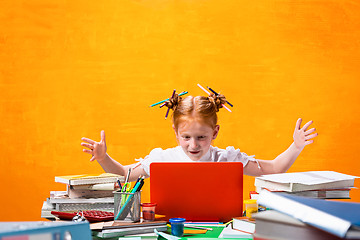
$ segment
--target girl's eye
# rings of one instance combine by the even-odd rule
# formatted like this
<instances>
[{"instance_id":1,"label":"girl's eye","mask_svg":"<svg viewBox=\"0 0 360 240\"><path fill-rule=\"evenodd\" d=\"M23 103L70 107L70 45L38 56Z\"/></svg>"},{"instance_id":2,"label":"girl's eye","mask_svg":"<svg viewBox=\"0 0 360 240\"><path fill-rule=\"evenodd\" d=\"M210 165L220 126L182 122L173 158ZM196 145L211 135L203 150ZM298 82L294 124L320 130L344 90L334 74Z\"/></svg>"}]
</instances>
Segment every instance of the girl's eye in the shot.
<instances>
[{"instance_id":1,"label":"girl's eye","mask_svg":"<svg viewBox=\"0 0 360 240\"><path fill-rule=\"evenodd\" d=\"M188 136L184 136L182 137L186 140L190 139L190 137Z\"/></svg>"},{"instance_id":2,"label":"girl's eye","mask_svg":"<svg viewBox=\"0 0 360 240\"><path fill-rule=\"evenodd\" d=\"M202 140L206 138L206 136L199 136L198 139Z\"/></svg>"}]
</instances>

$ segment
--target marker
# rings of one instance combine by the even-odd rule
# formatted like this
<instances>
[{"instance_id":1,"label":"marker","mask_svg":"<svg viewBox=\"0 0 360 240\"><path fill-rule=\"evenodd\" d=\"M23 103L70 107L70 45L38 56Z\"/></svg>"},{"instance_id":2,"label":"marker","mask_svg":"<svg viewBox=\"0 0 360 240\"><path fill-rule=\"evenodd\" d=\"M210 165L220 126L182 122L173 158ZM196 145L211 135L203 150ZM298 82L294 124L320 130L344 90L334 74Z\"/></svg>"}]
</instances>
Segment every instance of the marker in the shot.
<instances>
[{"instance_id":1,"label":"marker","mask_svg":"<svg viewBox=\"0 0 360 240\"><path fill-rule=\"evenodd\" d=\"M119 179L117 179L117 182L119 186L121 192L122 187L121 183Z\"/></svg>"},{"instance_id":2,"label":"marker","mask_svg":"<svg viewBox=\"0 0 360 240\"><path fill-rule=\"evenodd\" d=\"M140 191L144 184L144 178L141 178L139 187L137 191Z\"/></svg>"}]
</instances>

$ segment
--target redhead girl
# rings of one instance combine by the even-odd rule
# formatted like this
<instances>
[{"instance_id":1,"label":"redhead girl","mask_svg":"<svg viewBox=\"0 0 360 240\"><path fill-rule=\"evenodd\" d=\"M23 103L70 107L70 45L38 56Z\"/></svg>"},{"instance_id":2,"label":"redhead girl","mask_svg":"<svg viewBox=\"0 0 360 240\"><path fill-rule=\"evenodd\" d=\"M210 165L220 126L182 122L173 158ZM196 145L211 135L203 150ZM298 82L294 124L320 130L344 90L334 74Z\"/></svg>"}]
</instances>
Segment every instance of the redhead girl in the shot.
<instances>
[{"instance_id":1,"label":"redhead girl","mask_svg":"<svg viewBox=\"0 0 360 240\"><path fill-rule=\"evenodd\" d=\"M81 145L86 148L82 151L92 155L90 161L98 160L98 162L106 172L113 173L125 176L129 169L132 168L130 177L130 181L135 181L140 176L150 177L150 172L149 167L152 162L242 162L244 167L244 174L254 176L258 176L266 174L286 172L294 162L305 146L313 143L313 139L319 134L314 133L315 128L308 129L313 122L311 120L301 127L302 119L297 120L293 136L293 141L290 146L273 160L265 160L255 159L254 156L250 156L231 146L224 149L217 148L211 145L212 141L215 140L219 132L220 127L217 123L217 113L226 101L225 97L220 94L212 94L208 97L200 96L189 96L183 99L175 93L165 105L174 111L172 118L174 131L179 145L176 147L167 149L155 148L143 159L139 159L139 162L129 165L123 165L113 159L107 154L106 149L105 132L101 130L101 138L99 142L84 137Z\"/></svg>"}]
</instances>

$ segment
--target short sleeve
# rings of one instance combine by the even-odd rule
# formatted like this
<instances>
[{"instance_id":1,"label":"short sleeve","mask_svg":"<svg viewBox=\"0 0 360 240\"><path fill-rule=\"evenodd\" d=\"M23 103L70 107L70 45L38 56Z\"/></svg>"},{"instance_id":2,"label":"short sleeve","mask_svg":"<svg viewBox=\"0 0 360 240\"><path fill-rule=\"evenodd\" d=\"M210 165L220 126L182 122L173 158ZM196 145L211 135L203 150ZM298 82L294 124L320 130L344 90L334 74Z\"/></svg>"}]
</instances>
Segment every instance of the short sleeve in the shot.
<instances>
[{"instance_id":1,"label":"short sleeve","mask_svg":"<svg viewBox=\"0 0 360 240\"><path fill-rule=\"evenodd\" d=\"M232 146L230 146L225 149L226 150L218 149L217 148L218 152L217 161L222 162L242 162L244 167L246 166L249 161L258 161L254 158L255 156L256 155L252 155L250 156L245 153L240 151L240 149L236 149Z\"/></svg>"},{"instance_id":2,"label":"short sleeve","mask_svg":"<svg viewBox=\"0 0 360 240\"><path fill-rule=\"evenodd\" d=\"M140 163L142 166L147 175L150 176L150 164L153 162L161 162L162 160L162 154L164 150L161 148L156 148L152 150L144 159L140 158L141 159L136 159L136 161L140 161Z\"/></svg>"}]
</instances>

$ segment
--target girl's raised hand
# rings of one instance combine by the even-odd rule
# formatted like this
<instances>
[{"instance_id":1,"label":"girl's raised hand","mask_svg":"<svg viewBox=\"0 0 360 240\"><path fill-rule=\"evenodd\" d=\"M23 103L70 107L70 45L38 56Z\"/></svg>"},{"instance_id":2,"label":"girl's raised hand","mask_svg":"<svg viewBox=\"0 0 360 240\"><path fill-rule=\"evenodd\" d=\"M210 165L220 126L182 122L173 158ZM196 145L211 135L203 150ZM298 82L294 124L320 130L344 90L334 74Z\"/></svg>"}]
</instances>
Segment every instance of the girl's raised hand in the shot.
<instances>
[{"instance_id":1,"label":"girl's raised hand","mask_svg":"<svg viewBox=\"0 0 360 240\"><path fill-rule=\"evenodd\" d=\"M87 148L89 149L83 149L83 151L92 155L90 161L94 161L95 159L99 161L103 160L105 158L107 149L105 139L105 133L103 129L101 132L101 138L100 142L97 142L88 138L83 137L81 140L85 142L81 143L82 146Z\"/></svg>"},{"instance_id":2,"label":"girl's raised hand","mask_svg":"<svg viewBox=\"0 0 360 240\"><path fill-rule=\"evenodd\" d=\"M296 123L296 124L293 136L294 142L294 143L297 148L302 150L306 145L313 143L313 140L311 139L315 138L318 134L317 133L313 133L315 130L315 128L310 128L312 129L307 130L309 126L314 122L312 121L307 122L301 129L302 118L299 118Z\"/></svg>"}]
</instances>

